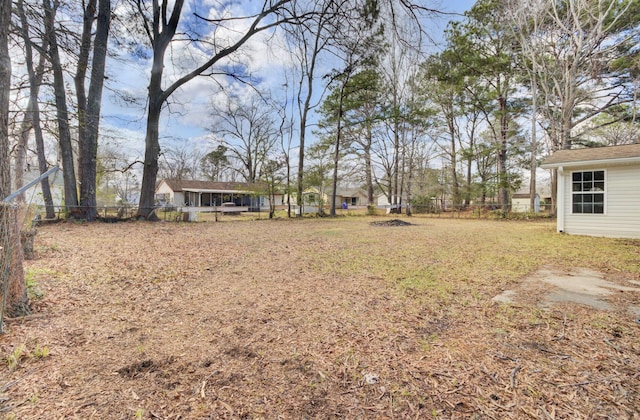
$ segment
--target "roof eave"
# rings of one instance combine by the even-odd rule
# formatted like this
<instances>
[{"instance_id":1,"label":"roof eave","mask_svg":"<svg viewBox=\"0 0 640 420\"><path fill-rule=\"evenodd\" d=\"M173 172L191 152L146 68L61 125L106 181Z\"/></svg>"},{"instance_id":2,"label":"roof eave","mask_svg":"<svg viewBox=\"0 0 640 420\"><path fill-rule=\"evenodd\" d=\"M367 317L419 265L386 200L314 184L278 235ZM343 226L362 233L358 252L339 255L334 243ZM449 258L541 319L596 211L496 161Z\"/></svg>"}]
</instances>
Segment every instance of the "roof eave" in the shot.
<instances>
[{"instance_id":1,"label":"roof eave","mask_svg":"<svg viewBox=\"0 0 640 420\"><path fill-rule=\"evenodd\" d=\"M592 160L576 161L571 161L548 163L543 163L539 168L546 169L555 169L561 167L574 167L591 166L614 165L619 165L635 163L640 163L640 157L629 157L625 158L599 159Z\"/></svg>"},{"instance_id":2,"label":"roof eave","mask_svg":"<svg viewBox=\"0 0 640 420\"><path fill-rule=\"evenodd\" d=\"M182 192L183 191L188 192L211 193L218 193L241 194L252 194L261 191L253 190L233 190L213 189L209 189L187 188L183 188Z\"/></svg>"}]
</instances>

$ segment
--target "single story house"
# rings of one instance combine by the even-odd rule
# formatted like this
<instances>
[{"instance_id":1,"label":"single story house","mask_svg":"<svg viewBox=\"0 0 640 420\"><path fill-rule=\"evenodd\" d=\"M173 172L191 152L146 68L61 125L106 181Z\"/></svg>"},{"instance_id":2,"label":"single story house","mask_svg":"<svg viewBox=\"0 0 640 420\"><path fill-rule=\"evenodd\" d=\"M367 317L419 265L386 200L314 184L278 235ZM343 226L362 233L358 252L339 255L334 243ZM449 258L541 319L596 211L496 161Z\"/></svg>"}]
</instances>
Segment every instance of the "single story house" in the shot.
<instances>
[{"instance_id":1,"label":"single story house","mask_svg":"<svg viewBox=\"0 0 640 420\"><path fill-rule=\"evenodd\" d=\"M341 206L344 202L350 207L366 206L368 202L368 197L367 192L361 189L342 189L338 188L336 192L336 205Z\"/></svg>"},{"instance_id":2,"label":"single story house","mask_svg":"<svg viewBox=\"0 0 640 420\"><path fill-rule=\"evenodd\" d=\"M156 204L163 207L169 206L178 208L187 207L213 207L225 205L233 205L255 210L269 206L268 196L265 186L261 184L251 184L239 182L221 182L190 180L163 179L158 182L155 192ZM277 196L276 204L280 203Z\"/></svg>"},{"instance_id":3,"label":"single story house","mask_svg":"<svg viewBox=\"0 0 640 420\"><path fill-rule=\"evenodd\" d=\"M342 207L342 203L346 203L348 207L355 206L366 206L368 200L366 191L359 189L349 189L337 188L335 201L338 208ZM316 205L321 202L326 206L330 206L331 198L332 194L331 190L326 190L321 194L319 189L315 187L311 187L304 190L303 195L305 204Z\"/></svg>"},{"instance_id":4,"label":"single story house","mask_svg":"<svg viewBox=\"0 0 640 420\"><path fill-rule=\"evenodd\" d=\"M556 151L541 164L542 169L557 169L557 231L572 234L613 237L640 238L640 144L565 150Z\"/></svg>"},{"instance_id":5,"label":"single story house","mask_svg":"<svg viewBox=\"0 0 640 420\"><path fill-rule=\"evenodd\" d=\"M375 202L378 207L385 208L389 208L392 206L388 196L384 193L378 193L377 198L376 196ZM401 199L403 207L404 206L405 206L407 202L407 198L406 194L403 194Z\"/></svg>"}]
</instances>

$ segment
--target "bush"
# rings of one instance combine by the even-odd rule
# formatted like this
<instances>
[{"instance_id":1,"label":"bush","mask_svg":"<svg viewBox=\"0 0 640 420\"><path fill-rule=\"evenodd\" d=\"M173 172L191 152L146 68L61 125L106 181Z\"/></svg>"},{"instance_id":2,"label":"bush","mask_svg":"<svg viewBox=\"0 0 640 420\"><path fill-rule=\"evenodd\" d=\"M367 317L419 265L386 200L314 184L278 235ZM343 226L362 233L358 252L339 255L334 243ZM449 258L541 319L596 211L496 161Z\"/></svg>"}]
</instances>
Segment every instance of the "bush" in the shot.
<instances>
[{"instance_id":1,"label":"bush","mask_svg":"<svg viewBox=\"0 0 640 420\"><path fill-rule=\"evenodd\" d=\"M424 195L420 195L414 197L411 201L412 209L413 213L423 213L421 214L430 213L435 213L436 209L432 197Z\"/></svg>"}]
</instances>

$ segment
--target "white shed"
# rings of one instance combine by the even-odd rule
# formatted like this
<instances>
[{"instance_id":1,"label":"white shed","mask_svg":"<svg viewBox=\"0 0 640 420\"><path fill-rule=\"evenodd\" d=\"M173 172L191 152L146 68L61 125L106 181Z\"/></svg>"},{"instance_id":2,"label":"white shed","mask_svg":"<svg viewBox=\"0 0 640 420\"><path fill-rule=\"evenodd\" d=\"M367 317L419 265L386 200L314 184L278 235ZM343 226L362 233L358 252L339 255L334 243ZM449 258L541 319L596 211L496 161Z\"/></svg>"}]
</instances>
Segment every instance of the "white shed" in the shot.
<instances>
[{"instance_id":1,"label":"white shed","mask_svg":"<svg viewBox=\"0 0 640 420\"><path fill-rule=\"evenodd\" d=\"M531 206L530 193L516 193L512 195L511 204L511 210L515 212L527 212L531 211ZM534 205L533 212L537 213L540 212L540 197L536 192L534 199Z\"/></svg>"},{"instance_id":2,"label":"white shed","mask_svg":"<svg viewBox=\"0 0 640 420\"><path fill-rule=\"evenodd\" d=\"M629 238L640 238L640 144L626 145L556 151L540 166L545 169L557 169L557 231L571 234Z\"/></svg>"}]
</instances>

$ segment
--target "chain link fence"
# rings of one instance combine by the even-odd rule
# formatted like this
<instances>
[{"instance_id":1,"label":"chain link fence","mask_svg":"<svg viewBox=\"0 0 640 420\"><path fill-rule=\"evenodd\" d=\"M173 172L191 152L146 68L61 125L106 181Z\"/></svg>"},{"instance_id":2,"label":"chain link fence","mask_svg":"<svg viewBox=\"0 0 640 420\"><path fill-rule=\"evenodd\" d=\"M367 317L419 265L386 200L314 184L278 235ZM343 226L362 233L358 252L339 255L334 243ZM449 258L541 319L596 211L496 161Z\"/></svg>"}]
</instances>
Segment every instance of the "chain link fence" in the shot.
<instances>
[{"instance_id":1,"label":"chain link fence","mask_svg":"<svg viewBox=\"0 0 640 420\"><path fill-rule=\"evenodd\" d=\"M23 252L20 237L21 208L15 204L0 202L0 292L1 296L0 311L0 334L3 333L4 317L26 314L29 312L29 304L24 283L23 264Z\"/></svg>"},{"instance_id":2,"label":"chain link fence","mask_svg":"<svg viewBox=\"0 0 640 420\"><path fill-rule=\"evenodd\" d=\"M17 199L26 191L46 178L55 174L60 169L54 166L6 197L0 203L0 334L3 333L5 315L11 317L28 315L30 311L29 301L23 268L24 251L23 242L27 243L27 249L29 258L33 255L33 242L35 235L34 227L23 228L29 216L30 207L23 204L17 204L13 201Z\"/></svg>"}]
</instances>

